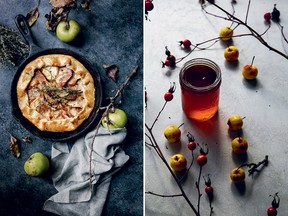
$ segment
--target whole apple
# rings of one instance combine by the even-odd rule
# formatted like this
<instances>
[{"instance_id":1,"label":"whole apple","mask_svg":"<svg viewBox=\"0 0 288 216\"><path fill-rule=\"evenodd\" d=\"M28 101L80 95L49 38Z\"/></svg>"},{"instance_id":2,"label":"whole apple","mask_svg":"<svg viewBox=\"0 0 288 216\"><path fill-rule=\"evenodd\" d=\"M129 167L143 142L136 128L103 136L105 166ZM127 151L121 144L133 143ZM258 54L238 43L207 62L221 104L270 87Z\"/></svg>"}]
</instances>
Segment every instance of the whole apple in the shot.
<instances>
[{"instance_id":1,"label":"whole apple","mask_svg":"<svg viewBox=\"0 0 288 216\"><path fill-rule=\"evenodd\" d=\"M258 68L254 65L246 64L248 65L245 65L242 69L242 74L244 78L248 80L252 80L256 78L258 74Z\"/></svg>"},{"instance_id":2,"label":"whole apple","mask_svg":"<svg viewBox=\"0 0 288 216\"><path fill-rule=\"evenodd\" d=\"M67 43L68 43L74 40L79 34L81 30L81 28L80 26L75 20L71 19L68 22L68 26L66 21L61 21L57 26L56 31L56 35L60 41Z\"/></svg>"},{"instance_id":3,"label":"whole apple","mask_svg":"<svg viewBox=\"0 0 288 216\"><path fill-rule=\"evenodd\" d=\"M234 130L240 130L242 128L243 124L243 118L241 116L237 115L231 115L228 119L227 123L229 127L229 129Z\"/></svg>"},{"instance_id":4,"label":"whole apple","mask_svg":"<svg viewBox=\"0 0 288 216\"><path fill-rule=\"evenodd\" d=\"M48 171L50 166L49 159L44 154L40 152L36 152L30 156L24 164L24 170L28 176L40 176L47 172Z\"/></svg>"},{"instance_id":5,"label":"whole apple","mask_svg":"<svg viewBox=\"0 0 288 216\"><path fill-rule=\"evenodd\" d=\"M230 46L226 48L224 52L224 56L226 60L230 62L235 61L237 61L239 56L239 51L237 47L234 46Z\"/></svg>"},{"instance_id":6,"label":"whole apple","mask_svg":"<svg viewBox=\"0 0 288 216\"><path fill-rule=\"evenodd\" d=\"M173 155L170 159L170 164L171 168L175 171L181 171L185 169L186 169L187 161L185 156L181 154L177 154Z\"/></svg>"},{"instance_id":7,"label":"whole apple","mask_svg":"<svg viewBox=\"0 0 288 216\"><path fill-rule=\"evenodd\" d=\"M221 40L225 41L230 40L233 36L233 29L229 28L231 27L224 26L226 27L222 27L220 30L219 35Z\"/></svg>"},{"instance_id":8,"label":"whole apple","mask_svg":"<svg viewBox=\"0 0 288 216\"><path fill-rule=\"evenodd\" d=\"M126 113L122 110L118 108L112 108L114 109L110 109L107 116L105 116L102 120L102 124L104 128L124 128L126 126L128 119Z\"/></svg>"},{"instance_id":9,"label":"whole apple","mask_svg":"<svg viewBox=\"0 0 288 216\"><path fill-rule=\"evenodd\" d=\"M242 183L245 179L245 170L241 168L236 168L232 169L232 170L230 174L230 177L232 181L232 182L237 183Z\"/></svg>"},{"instance_id":10,"label":"whole apple","mask_svg":"<svg viewBox=\"0 0 288 216\"><path fill-rule=\"evenodd\" d=\"M233 152L236 154L242 154L246 153L248 148L248 144L247 140L242 137L238 137L234 139L233 139L231 143Z\"/></svg>"},{"instance_id":11,"label":"whole apple","mask_svg":"<svg viewBox=\"0 0 288 216\"><path fill-rule=\"evenodd\" d=\"M169 143L174 143L180 140L181 134L181 130L175 125L169 125L171 126L167 126L164 130L164 135L166 139L167 139Z\"/></svg>"}]
</instances>

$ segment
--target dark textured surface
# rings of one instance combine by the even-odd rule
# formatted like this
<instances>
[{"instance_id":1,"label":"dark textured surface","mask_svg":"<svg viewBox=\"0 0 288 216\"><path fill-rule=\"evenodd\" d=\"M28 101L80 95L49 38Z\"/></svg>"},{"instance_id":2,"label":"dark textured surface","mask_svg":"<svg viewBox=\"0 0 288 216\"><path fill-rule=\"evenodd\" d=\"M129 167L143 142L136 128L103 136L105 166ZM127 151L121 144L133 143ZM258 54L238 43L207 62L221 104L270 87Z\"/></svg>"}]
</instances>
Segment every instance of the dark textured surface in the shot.
<instances>
[{"instance_id":1,"label":"dark textured surface","mask_svg":"<svg viewBox=\"0 0 288 216\"><path fill-rule=\"evenodd\" d=\"M76 19L82 27L83 39L81 43L72 45L60 42L54 34L46 30L44 14L48 13L51 8L48 1L42 1L39 8L40 16L37 22L32 28L33 35L37 44L44 49L53 48L64 48L72 50L86 57L101 75L104 87L104 96L113 96L113 90L117 87L111 79L107 78L102 67L103 64L115 64L120 68L118 84L121 84L137 63L140 67L137 75L133 77L129 85L125 88L121 108L127 112L129 120L128 129L128 135L123 147L130 158L129 162L113 177L103 215L142 215L143 206L142 202L143 194L143 168L142 164L143 156L142 146L143 132L143 105L142 58L143 37L142 30L143 18L142 9L142 1L127 3L126 1L109 0L105 1L91 1L91 11L87 12L80 8L73 10L70 14L70 18ZM0 216L27 216L52 215L41 210L44 202L51 196L56 193L49 174L40 178L30 177L25 174L23 167L25 161L33 152L40 151L51 157L51 142L32 135L11 115L10 88L13 77L17 68L10 65L0 65L0 78L1 82L0 89L0 158L1 162L0 171ZM25 14L36 6L36 1L27 1L13 0L8 2L0 1L0 23L16 30L13 18L18 14ZM17 159L13 157L9 149L9 135L7 131L11 132L15 137L31 136L33 140L32 144L21 142L21 157Z\"/></svg>"}]
</instances>

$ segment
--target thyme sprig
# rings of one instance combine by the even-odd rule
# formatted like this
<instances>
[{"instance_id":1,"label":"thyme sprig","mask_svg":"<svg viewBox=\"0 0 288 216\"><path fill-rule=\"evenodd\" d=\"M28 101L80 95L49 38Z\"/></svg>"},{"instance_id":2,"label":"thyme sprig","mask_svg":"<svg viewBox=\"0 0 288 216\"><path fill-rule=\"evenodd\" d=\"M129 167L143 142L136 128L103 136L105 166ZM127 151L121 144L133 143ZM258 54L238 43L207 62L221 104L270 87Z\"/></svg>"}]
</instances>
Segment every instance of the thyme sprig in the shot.
<instances>
[{"instance_id":1,"label":"thyme sprig","mask_svg":"<svg viewBox=\"0 0 288 216\"><path fill-rule=\"evenodd\" d=\"M42 87L40 91L48 95L49 97L57 102L62 102L66 100L74 100L78 97L82 95L83 92L80 90L76 89L72 89L72 88L68 86L60 88L56 86L52 86L44 84L42 84L41 87Z\"/></svg>"}]
</instances>

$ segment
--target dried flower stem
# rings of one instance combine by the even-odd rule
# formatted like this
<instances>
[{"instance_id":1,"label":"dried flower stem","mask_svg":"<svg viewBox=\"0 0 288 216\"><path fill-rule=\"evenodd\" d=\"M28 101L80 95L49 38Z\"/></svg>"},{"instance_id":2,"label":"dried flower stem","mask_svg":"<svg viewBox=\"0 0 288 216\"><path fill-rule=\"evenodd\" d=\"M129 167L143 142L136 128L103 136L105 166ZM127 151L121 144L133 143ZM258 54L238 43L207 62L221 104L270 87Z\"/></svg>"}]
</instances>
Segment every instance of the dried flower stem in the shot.
<instances>
[{"instance_id":1,"label":"dried flower stem","mask_svg":"<svg viewBox=\"0 0 288 216\"><path fill-rule=\"evenodd\" d=\"M269 165L268 164L268 155L266 155L264 160L263 160L257 164L253 163L246 163L239 166L238 168L244 167L246 166L250 168L248 171L249 173L249 175L251 175L255 172L259 172L259 169L256 169L262 165L265 166Z\"/></svg>"}]
</instances>

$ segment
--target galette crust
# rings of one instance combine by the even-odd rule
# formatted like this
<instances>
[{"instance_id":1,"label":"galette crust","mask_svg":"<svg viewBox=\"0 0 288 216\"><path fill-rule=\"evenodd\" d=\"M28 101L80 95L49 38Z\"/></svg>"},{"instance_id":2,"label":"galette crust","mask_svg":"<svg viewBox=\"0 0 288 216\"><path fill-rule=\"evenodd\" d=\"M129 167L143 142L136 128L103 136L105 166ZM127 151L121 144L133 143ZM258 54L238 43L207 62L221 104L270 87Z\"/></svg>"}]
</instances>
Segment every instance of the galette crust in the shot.
<instances>
[{"instance_id":1,"label":"galette crust","mask_svg":"<svg viewBox=\"0 0 288 216\"><path fill-rule=\"evenodd\" d=\"M17 84L17 92L18 104L23 116L29 120L35 126L42 131L57 132L63 132L72 131L76 129L82 124L84 120L88 118L92 111L95 105L95 86L93 78L88 70L77 60L73 56L58 54L51 54L41 56L32 61L27 64L21 74Z\"/></svg>"}]
</instances>

